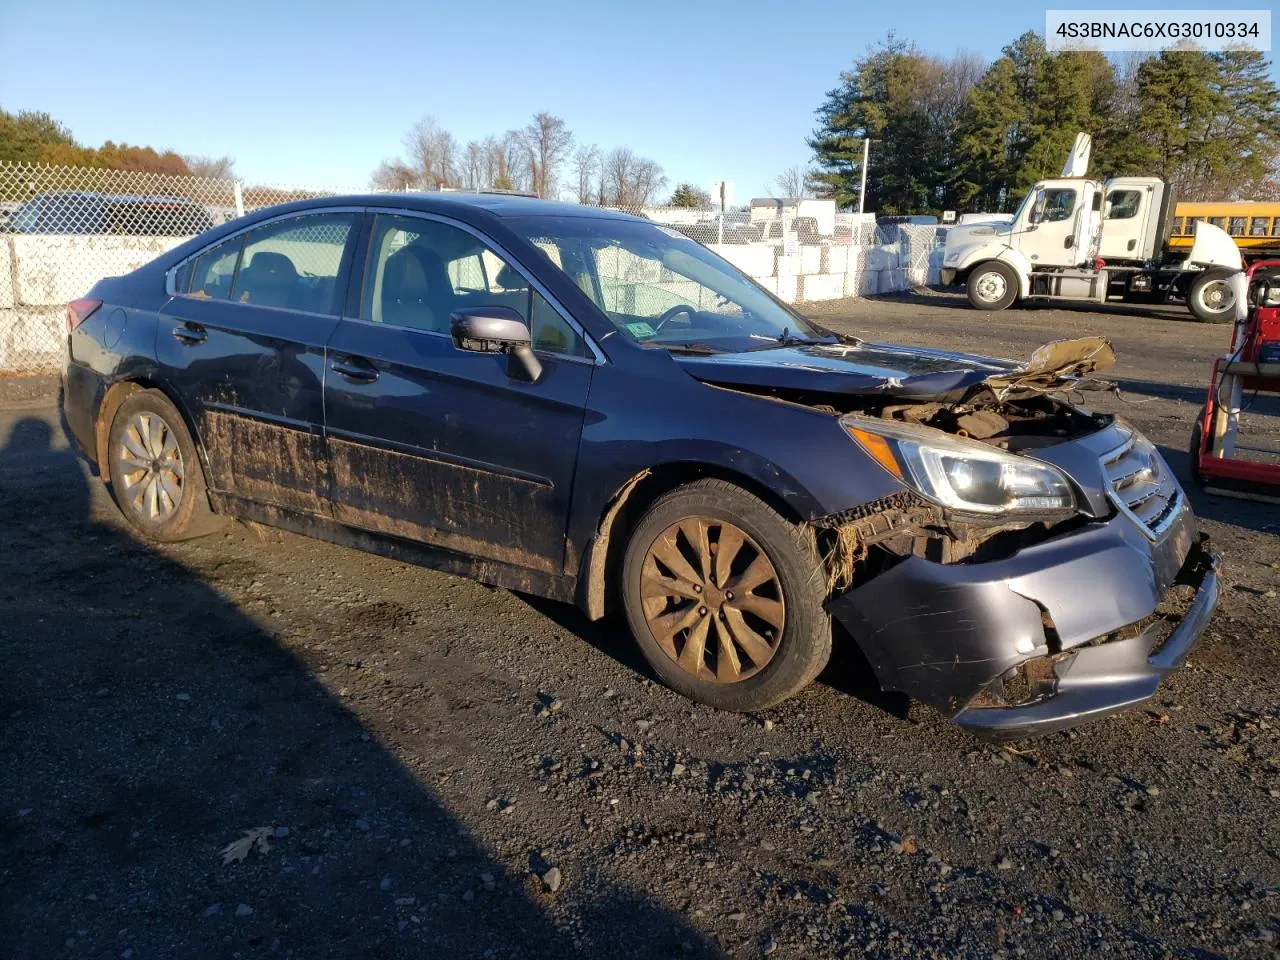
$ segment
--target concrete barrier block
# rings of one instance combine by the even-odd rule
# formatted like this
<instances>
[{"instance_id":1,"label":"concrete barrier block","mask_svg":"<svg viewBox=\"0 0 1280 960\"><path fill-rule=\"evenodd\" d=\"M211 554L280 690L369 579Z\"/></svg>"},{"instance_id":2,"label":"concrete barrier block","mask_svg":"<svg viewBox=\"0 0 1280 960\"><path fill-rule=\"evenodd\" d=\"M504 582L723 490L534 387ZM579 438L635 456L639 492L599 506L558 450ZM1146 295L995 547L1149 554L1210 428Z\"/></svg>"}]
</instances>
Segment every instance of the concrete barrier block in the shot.
<instances>
[{"instance_id":1,"label":"concrete barrier block","mask_svg":"<svg viewBox=\"0 0 1280 960\"><path fill-rule=\"evenodd\" d=\"M28 372L58 368L63 362L65 346L65 307L0 309L0 372Z\"/></svg>"},{"instance_id":2,"label":"concrete barrier block","mask_svg":"<svg viewBox=\"0 0 1280 960\"><path fill-rule=\"evenodd\" d=\"M869 247L866 252L865 263L868 270L883 270L898 268L898 257L896 248L885 246Z\"/></svg>"},{"instance_id":3,"label":"concrete barrier block","mask_svg":"<svg viewBox=\"0 0 1280 960\"><path fill-rule=\"evenodd\" d=\"M7 238L0 238L0 310L13 308L15 304L14 292L12 280L12 257L11 240Z\"/></svg>"},{"instance_id":4,"label":"concrete barrier block","mask_svg":"<svg viewBox=\"0 0 1280 960\"><path fill-rule=\"evenodd\" d=\"M803 281L803 300L808 301L821 301L841 298L844 294L844 276L840 274L815 274L804 276Z\"/></svg>"},{"instance_id":5,"label":"concrete barrier block","mask_svg":"<svg viewBox=\"0 0 1280 960\"><path fill-rule=\"evenodd\" d=\"M129 273L189 238L68 235L19 235L11 238L16 277L15 304L29 306L60 306L85 294L101 278Z\"/></svg>"},{"instance_id":6,"label":"concrete barrier block","mask_svg":"<svg viewBox=\"0 0 1280 960\"><path fill-rule=\"evenodd\" d=\"M857 297L861 295L859 286L861 273L856 267L851 267L842 275L843 287L843 296L848 297Z\"/></svg>"},{"instance_id":7,"label":"concrete barrier block","mask_svg":"<svg viewBox=\"0 0 1280 960\"><path fill-rule=\"evenodd\" d=\"M881 278L882 270L863 270L859 275L859 296L874 296L880 293Z\"/></svg>"},{"instance_id":8,"label":"concrete barrier block","mask_svg":"<svg viewBox=\"0 0 1280 960\"><path fill-rule=\"evenodd\" d=\"M850 247L846 245L833 245L825 248L825 263L824 272L835 274L844 274L848 268Z\"/></svg>"},{"instance_id":9,"label":"concrete barrier block","mask_svg":"<svg viewBox=\"0 0 1280 960\"><path fill-rule=\"evenodd\" d=\"M798 292L798 278L794 273L788 274L784 274L780 271L777 279L777 289L776 293L779 298L788 303L793 303L797 302Z\"/></svg>"},{"instance_id":10,"label":"concrete barrier block","mask_svg":"<svg viewBox=\"0 0 1280 960\"><path fill-rule=\"evenodd\" d=\"M818 274L822 272L822 247L815 245L805 245L800 248L801 268L800 272L806 275Z\"/></svg>"},{"instance_id":11,"label":"concrete barrier block","mask_svg":"<svg viewBox=\"0 0 1280 960\"><path fill-rule=\"evenodd\" d=\"M775 274L780 278L789 277L793 278L801 273L802 261L800 254L777 254Z\"/></svg>"},{"instance_id":12,"label":"concrete barrier block","mask_svg":"<svg viewBox=\"0 0 1280 960\"><path fill-rule=\"evenodd\" d=\"M778 292L778 278L773 276L766 276L754 278L755 282L776 296Z\"/></svg>"},{"instance_id":13,"label":"concrete barrier block","mask_svg":"<svg viewBox=\"0 0 1280 960\"><path fill-rule=\"evenodd\" d=\"M709 244L708 248L712 250L746 274L753 277L763 277L772 276L774 272L774 247L769 244L758 243L756 244Z\"/></svg>"}]
</instances>

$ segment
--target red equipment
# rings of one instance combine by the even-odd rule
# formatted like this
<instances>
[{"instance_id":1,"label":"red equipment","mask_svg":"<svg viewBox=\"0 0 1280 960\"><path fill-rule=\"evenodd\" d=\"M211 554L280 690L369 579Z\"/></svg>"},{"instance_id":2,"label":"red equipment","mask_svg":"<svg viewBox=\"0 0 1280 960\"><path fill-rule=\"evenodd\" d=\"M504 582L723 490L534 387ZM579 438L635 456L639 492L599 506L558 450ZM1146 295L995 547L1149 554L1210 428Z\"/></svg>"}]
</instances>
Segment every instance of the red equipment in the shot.
<instances>
[{"instance_id":1,"label":"red equipment","mask_svg":"<svg viewBox=\"0 0 1280 960\"><path fill-rule=\"evenodd\" d=\"M1206 404L1193 433L1190 452L1193 475L1207 491L1243 498L1280 502L1280 450L1249 449L1237 444L1244 395L1280 394L1280 260L1263 260L1251 265L1237 291L1237 302L1245 302L1246 309L1238 311L1230 351L1214 363ZM1239 451L1270 457L1272 462L1241 458Z\"/></svg>"}]
</instances>

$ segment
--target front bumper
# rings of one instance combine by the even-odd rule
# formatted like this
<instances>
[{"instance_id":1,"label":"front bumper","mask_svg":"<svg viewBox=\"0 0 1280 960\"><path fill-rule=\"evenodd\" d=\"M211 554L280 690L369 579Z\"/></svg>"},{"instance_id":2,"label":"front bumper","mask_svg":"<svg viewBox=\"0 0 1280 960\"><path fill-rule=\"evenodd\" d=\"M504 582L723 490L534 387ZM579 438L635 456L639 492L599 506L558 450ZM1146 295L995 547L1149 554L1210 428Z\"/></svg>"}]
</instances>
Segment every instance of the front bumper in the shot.
<instances>
[{"instance_id":1,"label":"front bumper","mask_svg":"<svg viewBox=\"0 0 1280 960\"><path fill-rule=\"evenodd\" d=\"M954 284L957 272L956 268L942 267L940 270L940 281L942 286L950 286Z\"/></svg>"},{"instance_id":2,"label":"front bumper","mask_svg":"<svg viewBox=\"0 0 1280 960\"><path fill-rule=\"evenodd\" d=\"M1153 697L1163 676L1180 667L1211 616L1219 594L1218 558L1209 550L1207 537L1193 538L1193 517L1186 511L1159 542L1151 542L1134 523L1120 515L1026 549L995 562L943 565L911 556L869 582L831 600L830 611L859 643L883 687L903 692L942 711L962 727L988 738L1005 740L1054 732L1124 709ZM1011 705L987 705L992 684L1034 663L1050 665L1037 695ZM1174 585L1188 584L1195 592L1175 627L1161 620L1129 639L1099 640L1151 618Z\"/></svg>"}]
</instances>

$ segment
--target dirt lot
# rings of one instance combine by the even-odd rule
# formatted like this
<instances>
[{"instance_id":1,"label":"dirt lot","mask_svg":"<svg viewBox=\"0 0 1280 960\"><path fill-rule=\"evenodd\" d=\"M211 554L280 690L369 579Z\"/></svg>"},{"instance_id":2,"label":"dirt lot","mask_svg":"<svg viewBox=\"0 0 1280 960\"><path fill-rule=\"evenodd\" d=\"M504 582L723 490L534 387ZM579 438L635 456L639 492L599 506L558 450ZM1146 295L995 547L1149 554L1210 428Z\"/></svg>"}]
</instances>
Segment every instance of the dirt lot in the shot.
<instances>
[{"instance_id":1,"label":"dirt lot","mask_svg":"<svg viewBox=\"0 0 1280 960\"><path fill-rule=\"evenodd\" d=\"M1280 599L1280 507L1193 496L1227 563L1221 612L1187 666L1150 705L1082 730L1002 750L972 740L923 708L873 691L854 657L839 654L817 685L768 716L742 717L695 707L651 682L619 621L593 627L572 609L300 538L236 526L211 538L160 550L131 537L97 480L87 477L62 440L49 378L0 383L0 958L381 957L1151 957L1274 957L1280 947ZM858 335L1020 357L1052 338L1100 332L1116 342L1124 398L1090 394L1094 406L1122 411L1157 441L1185 480L1185 447L1212 357L1224 349L1228 331L1169 314L1032 310L982 316L951 296L827 304L815 316ZM243 860L223 863L222 849L252 828L270 828Z\"/></svg>"}]
</instances>

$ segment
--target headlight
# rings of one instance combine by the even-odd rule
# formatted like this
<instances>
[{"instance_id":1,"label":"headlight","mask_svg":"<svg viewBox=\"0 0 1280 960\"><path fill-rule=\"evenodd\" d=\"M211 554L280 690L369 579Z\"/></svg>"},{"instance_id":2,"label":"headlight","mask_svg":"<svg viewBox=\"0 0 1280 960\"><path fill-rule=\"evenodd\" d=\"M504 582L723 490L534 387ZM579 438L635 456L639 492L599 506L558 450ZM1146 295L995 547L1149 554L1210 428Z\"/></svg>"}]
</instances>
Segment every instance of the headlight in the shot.
<instances>
[{"instance_id":1,"label":"headlight","mask_svg":"<svg viewBox=\"0 0 1280 960\"><path fill-rule=\"evenodd\" d=\"M958 510L989 514L1072 512L1077 508L1074 493L1065 475L1053 466L1011 454L985 444L956 439L932 430L848 415L839 421L852 438L886 470L933 501Z\"/></svg>"}]
</instances>

